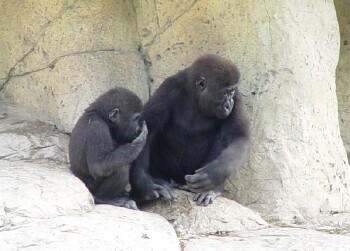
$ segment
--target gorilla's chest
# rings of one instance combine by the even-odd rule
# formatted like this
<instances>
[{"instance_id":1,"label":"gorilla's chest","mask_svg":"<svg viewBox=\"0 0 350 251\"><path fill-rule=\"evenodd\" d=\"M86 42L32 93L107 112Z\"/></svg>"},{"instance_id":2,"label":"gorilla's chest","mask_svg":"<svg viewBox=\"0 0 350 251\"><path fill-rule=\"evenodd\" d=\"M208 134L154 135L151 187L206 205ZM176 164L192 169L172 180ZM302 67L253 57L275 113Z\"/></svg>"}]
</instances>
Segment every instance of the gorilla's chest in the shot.
<instances>
[{"instance_id":1,"label":"gorilla's chest","mask_svg":"<svg viewBox=\"0 0 350 251\"><path fill-rule=\"evenodd\" d=\"M203 162L211 147L219 131L219 129L216 123L205 118L191 114L190 111L177 110L172 113L168 123L161 134L163 145L167 147L166 152L179 160L183 166L189 163L198 164Z\"/></svg>"}]
</instances>

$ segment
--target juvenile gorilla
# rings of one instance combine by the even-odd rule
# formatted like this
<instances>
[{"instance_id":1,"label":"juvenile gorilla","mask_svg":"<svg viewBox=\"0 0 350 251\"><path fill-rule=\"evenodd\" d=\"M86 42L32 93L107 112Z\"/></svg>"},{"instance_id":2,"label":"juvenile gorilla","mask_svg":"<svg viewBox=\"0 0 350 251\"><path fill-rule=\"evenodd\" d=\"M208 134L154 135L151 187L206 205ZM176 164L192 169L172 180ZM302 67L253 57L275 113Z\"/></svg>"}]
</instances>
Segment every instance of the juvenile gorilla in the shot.
<instances>
[{"instance_id":1,"label":"juvenile gorilla","mask_svg":"<svg viewBox=\"0 0 350 251\"><path fill-rule=\"evenodd\" d=\"M133 165L131 176L136 177L141 174L146 181L147 171L153 178L142 184L131 182L133 194L137 200L149 200L161 197L168 199L172 198L172 193L169 184L171 180L175 181L179 187L195 193L194 200L199 204L207 205L212 202L215 197L221 194L224 182L229 176L236 173L246 158L250 139L250 124L245 114L241 93L238 89L240 74L236 66L230 61L216 55L205 55L196 60L191 66L166 79L144 107L143 116L147 124L149 131L147 142L145 147ZM152 182L164 187L156 191L152 190Z\"/></svg>"},{"instance_id":2,"label":"juvenile gorilla","mask_svg":"<svg viewBox=\"0 0 350 251\"><path fill-rule=\"evenodd\" d=\"M94 197L95 203L100 204L110 204L133 209L137 209L136 202L128 198L125 188L129 182L129 173L131 164L140 153L146 142L148 132L146 124L140 118L140 113L142 109L142 102L135 94L128 90L121 88L114 88L102 95L93 103L88 107L78 121L73 130L71 135L69 147L69 154L71 169L73 173L83 181Z\"/></svg>"}]
</instances>

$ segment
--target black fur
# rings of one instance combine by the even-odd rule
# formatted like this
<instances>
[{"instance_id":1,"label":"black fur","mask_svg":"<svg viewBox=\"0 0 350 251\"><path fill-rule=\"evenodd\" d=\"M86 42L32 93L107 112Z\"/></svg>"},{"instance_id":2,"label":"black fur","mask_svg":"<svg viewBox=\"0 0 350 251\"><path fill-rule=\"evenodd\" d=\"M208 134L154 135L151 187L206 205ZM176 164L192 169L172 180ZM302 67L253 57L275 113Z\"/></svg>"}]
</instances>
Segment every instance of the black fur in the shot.
<instances>
[{"instance_id":1,"label":"black fur","mask_svg":"<svg viewBox=\"0 0 350 251\"><path fill-rule=\"evenodd\" d=\"M215 55L206 55L196 60L190 67L166 79L146 104L142 115L146 121L149 131L146 146L134 163L132 168L131 177L137 177L143 169L143 178L148 171L153 178L153 182L163 187L162 194L152 191L151 182L141 184L132 182L132 194L139 200L149 200L159 197L172 198L169 182L173 179L179 187L196 193L194 197L198 204L208 205L222 191L224 182L229 176L235 174L246 158L248 152L250 135L250 125L245 113L241 94L237 87L240 76L238 69L231 61Z\"/></svg>"},{"instance_id":2,"label":"black fur","mask_svg":"<svg viewBox=\"0 0 350 251\"><path fill-rule=\"evenodd\" d=\"M87 108L76 124L71 135L69 147L70 166L73 173L82 180L94 196L95 203L102 204L110 204L135 209L137 209L135 201L129 199L125 191L125 188L129 182L129 178L130 166L145 145L148 131L145 123L141 121L139 115L142 109L142 102L135 94L128 90L121 88L114 88L102 95L93 103Z\"/></svg>"}]
</instances>

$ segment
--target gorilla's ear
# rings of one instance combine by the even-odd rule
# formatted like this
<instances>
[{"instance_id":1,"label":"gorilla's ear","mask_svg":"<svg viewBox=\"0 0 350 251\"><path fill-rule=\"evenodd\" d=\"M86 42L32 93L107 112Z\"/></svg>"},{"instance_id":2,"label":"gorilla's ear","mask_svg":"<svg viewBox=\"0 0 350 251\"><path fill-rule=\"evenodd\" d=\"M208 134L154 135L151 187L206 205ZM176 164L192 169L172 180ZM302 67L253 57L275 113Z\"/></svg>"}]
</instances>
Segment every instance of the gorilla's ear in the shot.
<instances>
[{"instance_id":1,"label":"gorilla's ear","mask_svg":"<svg viewBox=\"0 0 350 251\"><path fill-rule=\"evenodd\" d=\"M116 108L112 110L109 112L109 120L114 123L116 123L116 121L120 111L119 108Z\"/></svg>"},{"instance_id":2,"label":"gorilla's ear","mask_svg":"<svg viewBox=\"0 0 350 251\"><path fill-rule=\"evenodd\" d=\"M196 80L195 84L196 88L200 90L204 90L206 87L205 79L204 77L200 77Z\"/></svg>"}]
</instances>

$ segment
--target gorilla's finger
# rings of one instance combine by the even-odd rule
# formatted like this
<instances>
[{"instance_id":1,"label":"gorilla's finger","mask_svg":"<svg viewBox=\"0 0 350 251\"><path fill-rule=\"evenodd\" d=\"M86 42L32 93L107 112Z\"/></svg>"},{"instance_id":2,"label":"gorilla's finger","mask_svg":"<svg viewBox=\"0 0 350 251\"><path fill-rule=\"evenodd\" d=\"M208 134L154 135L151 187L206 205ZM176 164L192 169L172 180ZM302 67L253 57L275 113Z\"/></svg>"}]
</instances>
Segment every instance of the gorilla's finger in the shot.
<instances>
[{"instance_id":1,"label":"gorilla's finger","mask_svg":"<svg viewBox=\"0 0 350 251\"><path fill-rule=\"evenodd\" d=\"M138 210L137 206L135 201L130 200L126 205L127 208L135 210Z\"/></svg>"},{"instance_id":2,"label":"gorilla's finger","mask_svg":"<svg viewBox=\"0 0 350 251\"><path fill-rule=\"evenodd\" d=\"M196 173L198 174L190 175L186 175L185 177L185 181L186 179L187 183L193 183L200 182L207 178L208 175L205 173Z\"/></svg>"},{"instance_id":3,"label":"gorilla's finger","mask_svg":"<svg viewBox=\"0 0 350 251\"><path fill-rule=\"evenodd\" d=\"M212 197L208 195L207 195L204 201L204 206L207 206L212 203Z\"/></svg>"},{"instance_id":4,"label":"gorilla's finger","mask_svg":"<svg viewBox=\"0 0 350 251\"><path fill-rule=\"evenodd\" d=\"M211 184L212 183L209 179L205 179L199 182L191 183L189 183L187 184L190 189L195 189L204 188Z\"/></svg>"},{"instance_id":5,"label":"gorilla's finger","mask_svg":"<svg viewBox=\"0 0 350 251\"><path fill-rule=\"evenodd\" d=\"M170 200L175 197L174 196L172 190L170 188L168 189L160 185L154 184L153 188L154 188L157 193L158 193L160 198L166 200Z\"/></svg>"},{"instance_id":6,"label":"gorilla's finger","mask_svg":"<svg viewBox=\"0 0 350 251\"><path fill-rule=\"evenodd\" d=\"M200 193L196 193L193 197L193 201L197 201L198 197L199 199Z\"/></svg>"},{"instance_id":7,"label":"gorilla's finger","mask_svg":"<svg viewBox=\"0 0 350 251\"><path fill-rule=\"evenodd\" d=\"M167 190L170 195L172 199L176 197L175 196L173 190L170 188L168 189Z\"/></svg>"},{"instance_id":8,"label":"gorilla's finger","mask_svg":"<svg viewBox=\"0 0 350 251\"><path fill-rule=\"evenodd\" d=\"M195 175L187 175L184 177L188 184L188 182L196 182L197 179L196 179Z\"/></svg>"},{"instance_id":9,"label":"gorilla's finger","mask_svg":"<svg viewBox=\"0 0 350 251\"><path fill-rule=\"evenodd\" d=\"M205 199L207 195L207 193L201 193L198 199L197 200L197 205L201 205Z\"/></svg>"},{"instance_id":10,"label":"gorilla's finger","mask_svg":"<svg viewBox=\"0 0 350 251\"><path fill-rule=\"evenodd\" d=\"M162 200L171 200L172 198L171 194L166 190L162 190L160 191L159 192L161 201Z\"/></svg>"},{"instance_id":11,"label":"gorilla's finger","mask_svg":"<svg viewBox=\"0 0 350 251\"><path fill-rule=\"evenodd\" d=\"M143 121L142 126L142 131L146 131L144 132L148 133L148 129L147 125L145 121Z\"/></svg>"},{"instance_id":12,"label":"gorilla's finger","mask_svg":"<svg viewBox=\"0 0 350 251\"><path fill-rule=\"evenodd\" d=\"M206 166L203 167L196 170L195 169L195 173L199 173L206 169Z\"/></svg>"},{"instance_id":13,"label":"gorilla's finger","mask_svg":"<svg viewBox=\"0 0 350 251\"><path fill-rule=\"evenodd\" d=\"M153 200L158 199L160 195L159 194L155 189L154 191L153 189L152 194L148 194L143 197L145 198L141 198L145 201L149 201Z\"/></svg>"},{"instance_id":14,"label":"gorilla's finger","mask_svg":"<svg viewBox=\"0 0 350 251\"><path fill-rule=\"evenodd\" d=\"M176 184L175 187L181 190L188 191L190 190L188 185L186 184Z\"/></svg>"}]
</instances>

